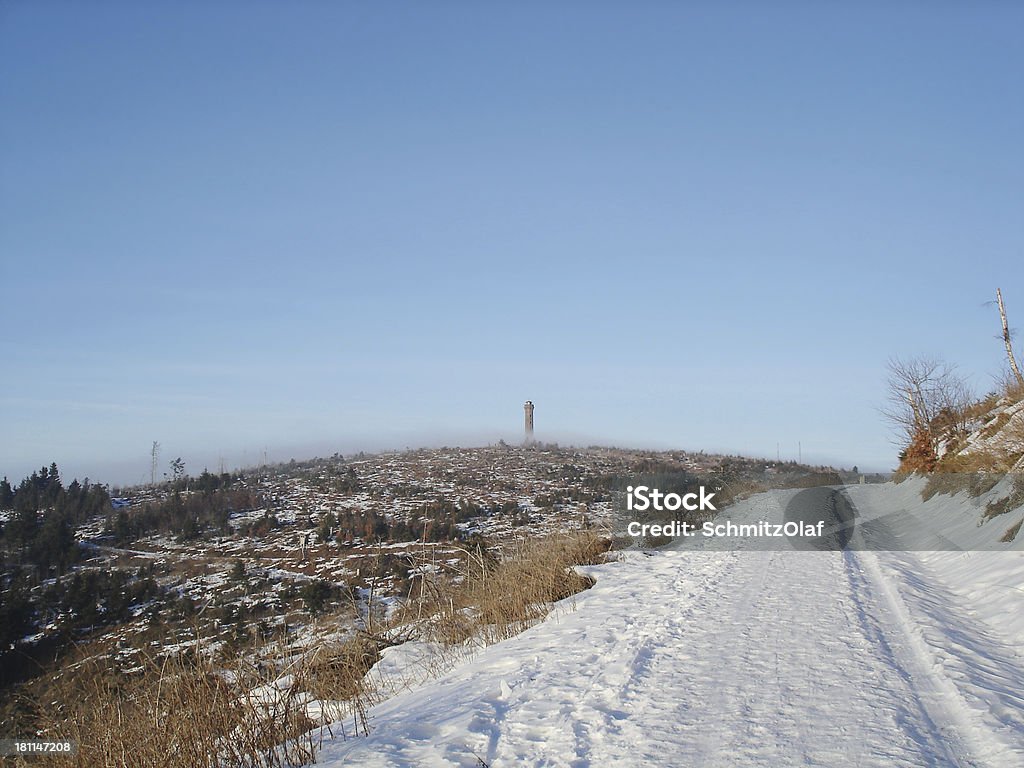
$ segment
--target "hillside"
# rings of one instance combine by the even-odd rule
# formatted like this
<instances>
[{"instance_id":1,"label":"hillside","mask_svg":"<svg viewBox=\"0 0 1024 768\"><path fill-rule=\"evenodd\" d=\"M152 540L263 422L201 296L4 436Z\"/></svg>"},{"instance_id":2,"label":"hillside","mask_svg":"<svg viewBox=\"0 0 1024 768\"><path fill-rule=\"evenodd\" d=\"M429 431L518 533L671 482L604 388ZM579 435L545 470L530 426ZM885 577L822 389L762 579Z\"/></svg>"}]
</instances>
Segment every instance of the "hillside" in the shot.
<instances>
[{"instance_id":1,"label":"hillside","mask_svg":"<svg viewBox=\"0 0 1024 768\"><path fill-rule=\"evenodd\" d=\"M82 742L82 765L103 764L98 755L146 739L133 764L146 765L171 750L201 764L212 750L243 762L271 750L276 765L724 765L1019 765L1024 757L1024 667L1012 642L1024 628L1024 553L1018 473L940 472L870 484L856 472L700 454L494 446L484 449L444 449L283 465L231 479L230 493L260 500L261 507L231 511L222 529L200 514L192 538L144 529L160 510L205 497L195 486L137 489L128 508L78 528L85 558L65 575L142 570L161 589L125 622L78 629L81 652L39 685L39 700L66 702L45 725ZM705 522L729 532L674 539L627 536L626 487L642 482L682 492L708 483L724 503ZM1017 422L994 413L961 443L962 457L1002 428ZM822 527L807 539L761 535L764 523ZM194 607L192 626L160 607L163 593ZM122 517L131 540L116 541Z\"/></svg>"},{"instance_id":2,"label":"hillside","mask_svg":"<svg viewBox=\"0 0 1024 768\"><path fill-rule=\"evenodd\" d=\"M585 581L566 573L566 565L590 562L608 547L617 490L642 475L692 485L700 475L742 489L767 478L783 482L811 475L838 477L836 470L710 454L598 448L578 449L539 444L523 448L500 444L481 448L446 448L309 460L215 475L208 472L132 489L63 482L56 463L0 491L0 735L11 736L39 730L82 733L84 765L102 764L96 756L118 750L138 736L122 728L121 686L130 686L140 721L171 707L186 721L189 713L230 700L234 721L206 722L211 732L200 738L193 727L165 720L159 734L147 732L151 755L219 740L255 713L246 709L250 689L274 688L302 667L302 686L289 686L289 707L312 697L325 703L319 712L305 706L297 720L263 724L266 742L309 730L331 719L324 711L330 706L345 709L380 650L415 636L441 637L449 656L466 642L490 643L536 621L547 603L585 587ZM197 687L182 702L162 702L167 680L190 679ZM522 576L539 562L551 572L529 591ZM231 695L205 682L213 676L231 682ZM502 592L489 589L505 578ZM135 764L148 765L141 751Z\"/></svg>"},{"instance_id":3,"label":"hillside","mask_svg":"<svg viewBox=\"0 0 1024 768\"><path fill-rule=\"evenodd\" d=\"M1024 398L1015 394L996 399L990 398L976 405L975 428L961 442L947 442L939 458L946 459L954 468L958 457L962 460L970 458L981 464L991 460L997 467L1013 472L1024 472ZM971 462L964 462L963 466L970 468Z\"/></svg>"}]
</instances>

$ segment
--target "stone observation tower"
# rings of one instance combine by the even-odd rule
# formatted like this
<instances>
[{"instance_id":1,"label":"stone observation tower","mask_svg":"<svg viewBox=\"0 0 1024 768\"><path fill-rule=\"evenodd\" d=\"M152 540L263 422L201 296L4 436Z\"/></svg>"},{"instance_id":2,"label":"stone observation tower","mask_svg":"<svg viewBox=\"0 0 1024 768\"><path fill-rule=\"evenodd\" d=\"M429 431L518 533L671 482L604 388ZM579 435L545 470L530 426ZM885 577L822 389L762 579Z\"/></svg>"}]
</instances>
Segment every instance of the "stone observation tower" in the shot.
<instances>
[{"instance_id":1,"label":"stone observation tower","mask_svg":"<svg viewBox=\"0 0 1024 768\"><path fill-rule=\"evenodd\" d=\"M527 401L524 405L525 417L525 441L528 445L533 442L534 428L534 405L531 401Z\"/></svg>"}]
</instances>

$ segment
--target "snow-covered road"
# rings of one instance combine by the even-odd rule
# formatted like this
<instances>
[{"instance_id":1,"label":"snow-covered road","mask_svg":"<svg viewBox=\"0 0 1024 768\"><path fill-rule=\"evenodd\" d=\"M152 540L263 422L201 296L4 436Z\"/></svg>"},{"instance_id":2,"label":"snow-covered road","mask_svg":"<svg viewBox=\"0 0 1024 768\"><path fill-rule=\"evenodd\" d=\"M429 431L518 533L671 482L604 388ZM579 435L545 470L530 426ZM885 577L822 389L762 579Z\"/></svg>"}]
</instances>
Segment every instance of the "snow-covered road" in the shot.
<instances>
[{"instance_id":1,"label":"snow-covered road","mask_svg":"<svg viewBox=\"0 0 1024 768\"><path fill-rule=\"evenodd\" d=\"M599 766L620 765L720 766L1024 766L1024 660L999 627L988 624L922 553L835 551L718 551L685 547L669 551L628 553L620 563L592 568L598 584L542 623L512 640L489 648L440 679L386 701L372 710L370 737L328 744L318 762L327 765ZM786 499L783 493L758 497L748 511L750 518L777 518ZM1008 572L1018 572L1021 552L984 552L975 555L1005 559Z\"/></svg>"}]
</instances>

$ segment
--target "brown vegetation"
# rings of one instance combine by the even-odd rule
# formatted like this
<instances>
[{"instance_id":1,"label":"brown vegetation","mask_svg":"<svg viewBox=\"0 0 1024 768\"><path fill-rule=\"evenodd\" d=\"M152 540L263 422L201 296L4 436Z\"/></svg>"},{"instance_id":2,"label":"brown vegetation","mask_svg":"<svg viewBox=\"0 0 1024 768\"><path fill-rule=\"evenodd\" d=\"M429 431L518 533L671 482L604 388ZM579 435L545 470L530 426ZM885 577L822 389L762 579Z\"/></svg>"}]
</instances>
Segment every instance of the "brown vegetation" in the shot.
<instances>
[{"instance_id":1,"label":"brown vegetation","mask_svg":"<svg viewBox=\"0 0 1024 768\"><path fill-rule=\"evenodd\" d=\"M311 763L324 737L345 737L368 732L367 708L383 697L366 674L379 659L382 648L416 637L447 645L486 645L512 636L542 619L556 602L591 586L592 580L575 572L575 566L604 562L610 541L587 530L578 533L519 541L502 559L467 551L464 565L454 573L425 569L411 581L409 600L387 619L375 613L372 595L366 610L366 628L339 642L298 653L266 644L225 659L197 651L145 658L131 677L112 671L99 655L66 666L28 705L32 728L44 736L77 741L80 750L74 758L33 758L32 765L113 766L297 766ZM444 662L434 659L421 662L432 667L423 676L442 670Z\"/></svg>"},{"instance_id":2,"label":"brown vegetation","mask_svg":"<svg viewBox=\"0 0 1024 768\"><path fill-rule=\"evenodd\" d=\"M462 573L425 575L412 586L413 597L394 618L395 625L418 625L427 639L449 645L473 644L486 645L514 636L546 616L552 603L589 588L593 581L575 571L576 566L604 562L611 541L588 530L576 533L535 539L523 539L516 543L500 561L481 553L467 559Z\"/></svg>"},{"instance_id":3,"label":"brown vegetation","mask_svg":"<svg viewBox=\"0 0 1024 768\"><path fill-rule=\"evenodd\" d=\"M297 688L273 686L274 675L237 657L229 663L217 663L203 654L192 653L146 659L138 673L128 679L95 660L86 660L53 682L53 706L39 705L39 729L44 736L77 742L77 756L53 758L52 765L149 767L160 766L299 766L311 761L315 746L303 700ZM274 694L258 698L250 693L260 685L268 686ZM32 765L52 764L34 757Z\"/></svg>"},{"instance_id":4,"label":"brown vegetation","mask_svg":"<svg viewBox=\"0 0 1024 768\"><path fill-rule=\"evenodd\" d=\"M935 469L938 459L935 449L934 440L930 432L922 429L915 432L909 445L900 457L900 464L898 470L901 474L914 473L929 473Z\"/></svg>"}]
</instances>

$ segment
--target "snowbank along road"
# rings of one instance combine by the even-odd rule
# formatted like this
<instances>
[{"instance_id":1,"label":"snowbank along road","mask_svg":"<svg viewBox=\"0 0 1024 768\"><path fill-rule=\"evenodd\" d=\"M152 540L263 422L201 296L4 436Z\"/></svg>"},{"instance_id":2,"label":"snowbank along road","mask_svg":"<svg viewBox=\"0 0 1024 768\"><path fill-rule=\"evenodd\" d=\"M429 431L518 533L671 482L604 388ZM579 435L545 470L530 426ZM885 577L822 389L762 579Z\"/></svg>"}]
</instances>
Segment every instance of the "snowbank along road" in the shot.
<instances>
[{"instance_id":1,"label":"snowbank along road","mask_svg":"<svg viewBox=\"0 0 1024 768\"><path fill-rule=\"evenodd\" d=\"M1011 640L1024 604L1022 552L920 552L730 549L719 542L688 541L671 550L625 553L620 562L588 569L597 586L560 606L545 622L511 640L488 648L441 678L390 699L370 711L371 736L327 745L318 762L323 765L598 766L623 765L723 766L1024 766L1024 660ZM914 487L849 488L856 509L889 514L898 503L913 505ZM796 490L757 496L729 511L735 520L783 519Z\"/></svg>"}]
</instances>

